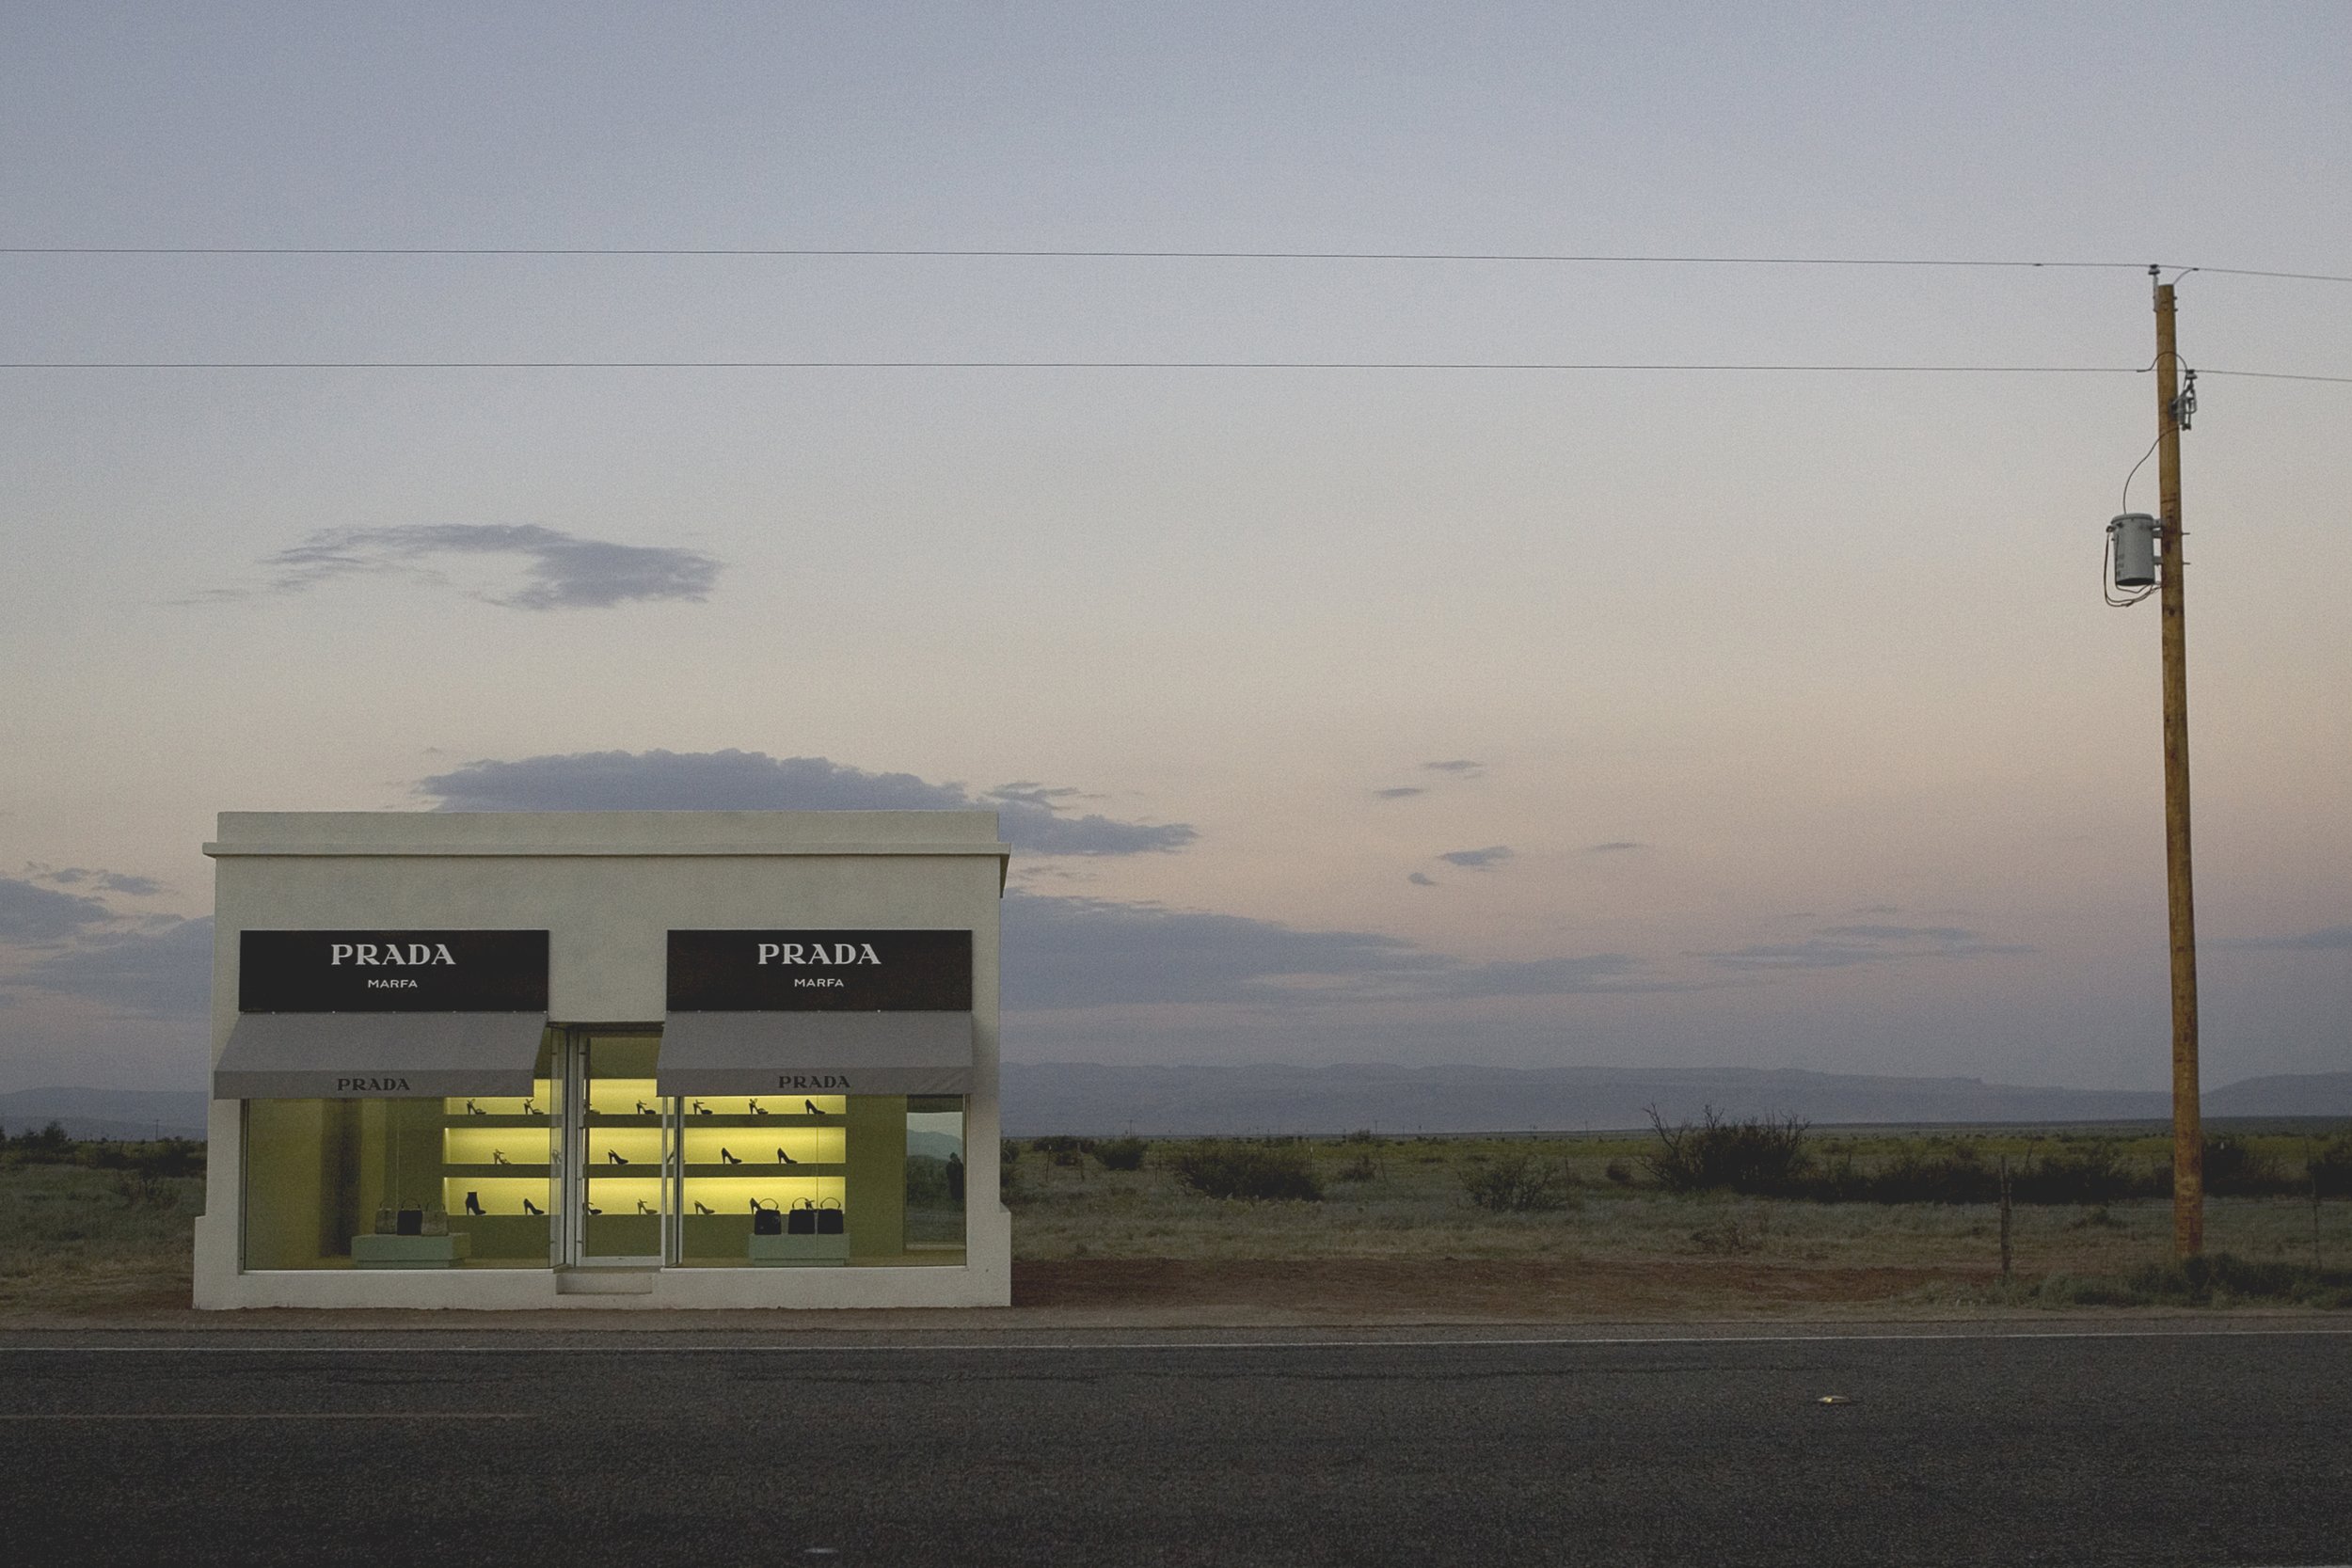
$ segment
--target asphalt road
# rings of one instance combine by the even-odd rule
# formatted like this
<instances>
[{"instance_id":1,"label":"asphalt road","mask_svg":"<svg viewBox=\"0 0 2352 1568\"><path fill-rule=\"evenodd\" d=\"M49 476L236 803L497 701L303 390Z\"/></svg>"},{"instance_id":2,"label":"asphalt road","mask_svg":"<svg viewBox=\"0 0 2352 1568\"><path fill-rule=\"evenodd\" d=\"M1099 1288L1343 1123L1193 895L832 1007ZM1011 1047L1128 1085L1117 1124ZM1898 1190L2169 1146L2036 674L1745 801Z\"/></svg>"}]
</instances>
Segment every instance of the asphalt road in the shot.
<instances>
[{"instance_id":1,"label":"asphalt road","mask_svg":"<svg viewBox=\"0 0 2352 1568\"><path fill-rule=\"evenodd\" d=\"M2342 1331L1828 1336L1788 1330L1773 1337L1101 1342L1024 1345L808 1337L213 1334L159 1341L22 1336L0 1347L0 1561L18 1563L876 1564L1320 1564L2352 1563L2352 1335Z\"/></svg>"}]
</instances>

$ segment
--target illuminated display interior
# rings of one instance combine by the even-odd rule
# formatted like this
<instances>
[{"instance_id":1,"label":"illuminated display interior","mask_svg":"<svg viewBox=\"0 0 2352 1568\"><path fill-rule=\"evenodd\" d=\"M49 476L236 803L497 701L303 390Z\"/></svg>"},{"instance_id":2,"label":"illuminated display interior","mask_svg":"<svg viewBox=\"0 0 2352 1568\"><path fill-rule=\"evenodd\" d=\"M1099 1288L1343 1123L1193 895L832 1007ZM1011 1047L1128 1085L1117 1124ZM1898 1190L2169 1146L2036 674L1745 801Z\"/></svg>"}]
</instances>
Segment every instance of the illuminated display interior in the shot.
<instances>
[{"instance_id":1,"label":"illuminated display interior","mask_svg":"<svg viewBox=\"0 0 2352 1568\"><path fill-rule=\"evenodd\" d=\"M248 1101L246 1154L246 1267L287 1270L365 1266L543 1267L602 1261L737 1268L780 1261L854 1263L960 1262L963 1252L962 1101L879 1096L660 1097L654 1073L658 1035L565 1037L555 1031L530 1097ZM770 1240L771 1233L810 1234L818 1222L794 1210L830 1210L822 1243ZM579 1085L580 1115L564 1115L566 1082ZM564 1051L578 1053L566 1077Z\"/></svg>"}]
</instances>

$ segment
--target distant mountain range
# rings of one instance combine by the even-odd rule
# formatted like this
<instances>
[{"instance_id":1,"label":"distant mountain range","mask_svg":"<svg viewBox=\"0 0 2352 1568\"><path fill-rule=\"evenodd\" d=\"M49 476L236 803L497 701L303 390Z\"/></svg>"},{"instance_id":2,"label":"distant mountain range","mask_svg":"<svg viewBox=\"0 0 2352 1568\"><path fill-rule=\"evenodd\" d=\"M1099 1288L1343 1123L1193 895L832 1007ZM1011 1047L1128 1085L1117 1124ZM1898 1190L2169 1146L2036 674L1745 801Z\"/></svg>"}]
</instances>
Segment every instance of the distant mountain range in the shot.
<instances>
[{"instance_id":1,"label":"distant mountain range","mask_svg":"<svg viewBox=\"0 0 2352 1568\"><path fill-rule=\"evenodd\" d=\"M1731 1116L1794 1115L1818 1124L2070 1122L2169 1119L2169 1093L2021 1086L1967 1078L1913 1078L1779 1069L1577 1067L1528 1069L1468 1066L1410 1068L1391 1065L1135 1067L1070 1063L1006 1063L1003 1069L1004 1124L1008 1134L1339 1132L1364 1128L1384 1132L1645 1128L1650 1105L1671 1121L1695 1118L1708 1106ZM2258 1077L2204 1092L2203 1112L2211 1117L2352 1117L2352 1072Z\"/></svg>"},{"instance_id":2,"label":"distant mountain range","mask_svg":"<svg viewBox=\"0 0 2352 1568\"><path fill-rule=\"evenodd\" d=\"M1345 1066L1263 1065L1147 1067L1074 1063L1006 1063L1003 1069L1004 1129L1008 1135L1286 1133L1604 1130L1645 1127L1652 1104L1670 1121L1696 1118L1707 1106L1732 1116L1795 1115L1818 1125L2167 1120L2170 1098L2164 1091L2106 1091L2000 1085L1971 1078L1910 1078L1790 1069ZM72 1136L87 1138L205 1137L206 1099L203 1093L52 1087L0 1093L0 1128L16 1134L56 1120ZM2207 1117L2352 1117L2352 1071L2257 1077L2205 1091L2202 1107Z\"/></svg>"},{"instance_id":3,"label":"distant mountain range","mask_svg":"<svg viewBox=\"0 0 2352 1568\"><path fill-rule=\"evenodd\" d=\"M142 1091L60 1087L47 1087L0 1093L0 1127L13 1135L39 1129L54 1119L73 1137L140 1140L165 1136L206 1138L206 1095L197 1091Z\"/></svg>"}]
</instances>

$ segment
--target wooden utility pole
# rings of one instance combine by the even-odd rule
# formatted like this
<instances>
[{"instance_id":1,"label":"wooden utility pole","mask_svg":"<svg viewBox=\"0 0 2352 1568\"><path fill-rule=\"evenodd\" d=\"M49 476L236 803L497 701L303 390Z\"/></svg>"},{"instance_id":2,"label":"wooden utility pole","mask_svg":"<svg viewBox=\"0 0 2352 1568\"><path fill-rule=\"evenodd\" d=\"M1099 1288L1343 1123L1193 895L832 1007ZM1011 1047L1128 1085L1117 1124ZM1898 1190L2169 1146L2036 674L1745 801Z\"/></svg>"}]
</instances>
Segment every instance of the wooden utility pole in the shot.
<instances>
[{"instance_id":1,"label":"wooden utility pole","mask_svg":"<svg viewBox=\"0 0 2352 1568\"><path fill-rule=\"evenodd\" d=\"M2194 920L2185 629L2180 441L2182 410L2172 285L2156 283L2154 291L2157 341L2155 364L2159 419L2159 560L2164 761L2172 1029L2174 1245L2178 1258L2197 1257L2203 1247L2203 1193L2198 997Z\"/></svg>"}]
</instances>

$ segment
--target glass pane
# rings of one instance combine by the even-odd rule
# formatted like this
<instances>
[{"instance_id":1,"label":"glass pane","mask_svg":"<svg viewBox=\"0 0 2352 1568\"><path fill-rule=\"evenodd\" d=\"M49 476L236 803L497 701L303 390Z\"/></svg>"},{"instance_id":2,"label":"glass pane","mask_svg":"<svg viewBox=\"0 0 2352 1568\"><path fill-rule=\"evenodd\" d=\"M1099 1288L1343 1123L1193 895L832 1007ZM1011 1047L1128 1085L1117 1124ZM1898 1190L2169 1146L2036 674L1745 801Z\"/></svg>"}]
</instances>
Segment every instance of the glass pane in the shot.
<instances>
[{"instance_id":1,"label":"glass pane","mask_svg":"<svg viewBox=\"0 0 2352 1568\"><path fill-rule=\"evenodd\" d=\"M247 1104L245 1145L245 1268L253 1269L546 1267L549 1259L551 1052L544 1044L532 1095L518 1098L255 1101Z\"/></svg>"},{"instance_id":2,"label":"glass pane","mask_svg":"<svg viewBox=\"0 0 2352 1568\"><path fill-rule=\"evenodd\" d=\"M585 1090L582 1257L657 1259L662 1252L662 1220L667 1194L663 1105L656 1091L655 1069L659 1041L656 1036L597 1036L585 1042L582 1069Z\"/></svg>"},{"instance_id":3,"label":"glass pane","mask_svg":"<svg viewBox=\"0 0 2352 1568\"><path fill-rule=\"evenodd\" d=\"M756 1096L690 1098L681 1108L680 1141L684 1157L680 1261L692 1266L837 1266L848 1260L847 1182L850 1101L839 1096Z\"/></svg>"},{"instance_id":4,"label":"glass pane","mask_svg":"<svg viewBox=\"0 0 2352 1568\"><path fill-rule=\"evenodd\" d=\"M965 1243L965 1171L964 1101L959 1097L927 1097L909 1100L906 1124L905 1245L909 1254L952 1250L960 1262Z\"/></svg>"}]
</instances>

